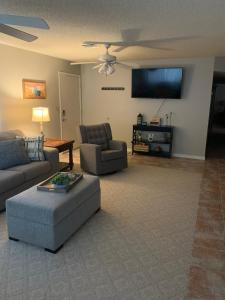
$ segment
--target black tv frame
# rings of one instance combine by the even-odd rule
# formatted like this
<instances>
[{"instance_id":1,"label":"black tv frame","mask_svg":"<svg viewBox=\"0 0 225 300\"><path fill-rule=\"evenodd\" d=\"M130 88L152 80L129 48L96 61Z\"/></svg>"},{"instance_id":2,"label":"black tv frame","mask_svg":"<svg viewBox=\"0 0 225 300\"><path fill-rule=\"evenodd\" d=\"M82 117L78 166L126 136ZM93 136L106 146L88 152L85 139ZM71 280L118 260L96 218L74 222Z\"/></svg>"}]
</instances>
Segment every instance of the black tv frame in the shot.
<instances>
[{"instance_id":1,"label":"black tv frame","mask_svg":"<svg viewBox=\"0 0 225 300\"><path fill-rule=\"evenodd\" d=\"M131 97L135 99L154 99L158 100L163 99L174 100L172 99L177 100L182 99L183 84L184 78L184 67L176 66L172 66L174 67L168 66L170 67L163 67L139 68L132 69L132 73L131 88ZM182 71L182 76L180 86L180 90L179 97L157 97L145 96L147 97L139 96L134 96L133 93L133 71L138 70L156 70L158 69L181 69Z\"/></svg>"}]
</instances>

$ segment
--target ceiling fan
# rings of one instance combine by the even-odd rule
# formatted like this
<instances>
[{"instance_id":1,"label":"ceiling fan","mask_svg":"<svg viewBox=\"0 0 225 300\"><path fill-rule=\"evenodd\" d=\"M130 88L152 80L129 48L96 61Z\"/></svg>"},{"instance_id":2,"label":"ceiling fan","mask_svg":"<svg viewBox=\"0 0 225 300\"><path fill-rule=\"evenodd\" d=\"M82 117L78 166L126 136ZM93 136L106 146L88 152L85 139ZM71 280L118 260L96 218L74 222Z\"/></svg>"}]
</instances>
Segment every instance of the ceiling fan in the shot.
<instances>
[{"instance_id":1,"label":"ceiling fan","mask_svg":"<svg viewBox=\"0 0 225 300\"><path fill-rule=\"evenodd\" d=\"M49 25L47 23L44 19L38 17L34 17L20 16L14 15L0 14L0 33L2 33L19 39L27 42L31 42L37 39L38 37L15 28L7 25L11 25L29 27L41 29L49 29Z\"/></svg>"},{"instance_id":2,"label":"ceiling fan","mask_svg":"<svg viewBox=\"0 0 225 300\"><path fill-rule=\"evenodd\" d=\"M106 50L105 54L101 55L98 57L98 61L93 61L77 62L73 62L69 63L72 65L87 64L94 64L98 63L97 65L92 68L94 69L98 69L98 72L101 74L110 75L114 73L115 71L114 65L117 64L123 65L127 67L128 67L128 65L124 63L118 62L116 56L109 54L109 52L108 51L111 46L111 43L106 42L102 42L101 44L102 44L105 46ZM96 44L100 44L100 43L97 43L93 44L93 42L85 42L84 41L83 46L88 47L92 47Z\"/></svg>"},{"instance_id":3,"label":"ceiling fan","mask_svg":"<svg viewBox=\"0 0 225 300\"><path fill-rule=\"evenodd\" d=\"M109 75L113 74L115 71L115 67L114 69L115 64L121 64L119 65L129 66L127 63L118 62L116 56L109 54L108 50L112 46L116 47L112 52L119 52L129 47L136 46L153 49L163 50L168 51L173 49L161 46L161 44L165 42L171 42L188 39L195 38L192 36L167 38L150 40L139 40L140 29L129 29L123 30L121 32L122 37L122 41L111 42L97 41L87 41L83 42L82 46L89 48L94 47L97 45L104 45L106 49L106 53L100 56L97 61L70 62L71 65L90 64L100 62L99 64L93 67L93 69L98 69L98 72L102 74Z\"/></svg>"}]
</instances>

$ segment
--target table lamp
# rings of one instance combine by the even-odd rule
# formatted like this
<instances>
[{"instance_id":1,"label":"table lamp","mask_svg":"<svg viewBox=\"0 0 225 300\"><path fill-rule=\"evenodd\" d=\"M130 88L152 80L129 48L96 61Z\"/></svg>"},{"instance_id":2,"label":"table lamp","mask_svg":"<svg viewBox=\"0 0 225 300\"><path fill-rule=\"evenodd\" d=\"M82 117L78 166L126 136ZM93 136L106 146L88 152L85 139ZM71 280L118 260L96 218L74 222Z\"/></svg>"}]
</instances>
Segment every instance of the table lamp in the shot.
<instances>
[{"instance_id":1,"label":"table lamp","mask_svg":"<svg viewBox=\"0 0 225 300\"><path fill-rule=\"evenodd\" d=\"M35 122L39 122L40 124L40 132L44 137L43 126L43 122L49 122L50 120L49 111L48 107L33 107L32 110L32 121Z\"/></svg>"}]
</instances>

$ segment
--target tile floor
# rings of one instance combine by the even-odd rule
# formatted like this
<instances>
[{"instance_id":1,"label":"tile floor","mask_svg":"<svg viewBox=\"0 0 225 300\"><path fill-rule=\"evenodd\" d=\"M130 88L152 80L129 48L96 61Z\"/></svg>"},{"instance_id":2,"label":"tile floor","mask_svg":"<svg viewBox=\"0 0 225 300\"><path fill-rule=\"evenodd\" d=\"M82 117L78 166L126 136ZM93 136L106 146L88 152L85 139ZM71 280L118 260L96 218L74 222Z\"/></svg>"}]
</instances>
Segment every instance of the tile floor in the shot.
<instances>
[{"instance_id":1,"label":"tile floor","mask_svg":"<svg viewBox=\"0 0 225 300\"><path fill-rule=\"evenodd\" d=\"M190 270L189 289L189 299L201 299L220 300L225 299L225 245L224 241L225 207L225 160L223 159L218 160L214 159L205 163L201 185L201 191L199 199L199 205L196 223L195 233L192 252L193 260Z\"/></svg>"}]
</instances>

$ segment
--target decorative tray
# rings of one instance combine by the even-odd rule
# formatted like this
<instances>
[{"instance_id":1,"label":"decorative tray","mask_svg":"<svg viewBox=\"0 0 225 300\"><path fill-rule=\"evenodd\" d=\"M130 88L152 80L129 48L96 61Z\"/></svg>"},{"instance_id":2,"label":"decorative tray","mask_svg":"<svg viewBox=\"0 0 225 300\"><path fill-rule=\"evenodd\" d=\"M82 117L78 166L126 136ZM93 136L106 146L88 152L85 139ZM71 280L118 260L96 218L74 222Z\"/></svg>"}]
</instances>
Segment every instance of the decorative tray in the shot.
<instances>
[{"instance_id":1,"label":"decorative tray","mask_svg":"<svg viewBox=\"0 0 225 300\"><path fill-rule=\"evenodd\" d=\"M37 190L45 191L50 192L62 193L66 193L73 187L83 178L83 174L82 173L66 172L57 172L57 173L47 179L37 186ZM65 178L66 176L66 183L64 184L56 184L53 182L57 180L55 179L60 177L60 178L64 177Z\"/></svg>"}]
</instances>

